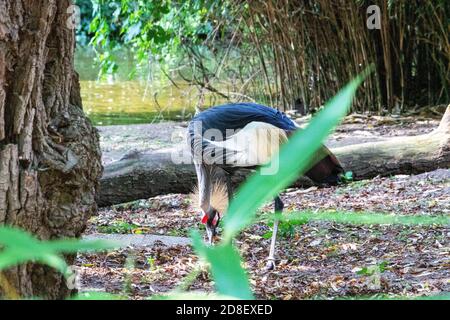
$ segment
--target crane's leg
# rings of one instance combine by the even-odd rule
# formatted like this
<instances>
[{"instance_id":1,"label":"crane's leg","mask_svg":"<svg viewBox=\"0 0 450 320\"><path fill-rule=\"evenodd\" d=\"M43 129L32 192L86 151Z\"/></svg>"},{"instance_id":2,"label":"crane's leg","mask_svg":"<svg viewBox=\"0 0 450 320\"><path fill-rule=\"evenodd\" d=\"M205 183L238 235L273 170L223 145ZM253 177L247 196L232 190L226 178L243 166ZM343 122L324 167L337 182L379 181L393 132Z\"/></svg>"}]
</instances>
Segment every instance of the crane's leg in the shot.
<instances>
[{"instance_id":1,"label":"crane's leg","mask_svg":"<svg viewBox=\"0 0 450 320\"><path fill-rule=\"evenodd\" d=\"M275 251L276 239L278 228L279 221L277 217L274 220L272 236L269 254L268 261L266 265L266 269L269 270L274 270L275 268ZM278 196L276 197L275 198L275 213L281 213L284 207L284 205L279 196Z\"/></svg>"},{"instance_id":2,"label":"crane's leg","mask_svg":"<svg viewBox=\"0 0 450 320\"><path fill-rule=\"evenodd\" d=\"M232 184L231 175L230 173L226 173L226 182L227 188L228 200L229 204L233 198L233 191Z\"/></svg>"}]
</instances>

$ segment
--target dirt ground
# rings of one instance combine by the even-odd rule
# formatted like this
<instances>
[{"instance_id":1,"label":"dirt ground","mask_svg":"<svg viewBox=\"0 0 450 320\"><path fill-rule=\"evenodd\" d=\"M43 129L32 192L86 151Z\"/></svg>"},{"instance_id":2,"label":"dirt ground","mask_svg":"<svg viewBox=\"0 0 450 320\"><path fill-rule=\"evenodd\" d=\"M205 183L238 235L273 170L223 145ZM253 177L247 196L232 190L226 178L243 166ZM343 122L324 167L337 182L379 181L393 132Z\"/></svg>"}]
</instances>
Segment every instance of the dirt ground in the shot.
<instances>
[{"instance_id":1,"label":"dirt ground","mask_svg":"<svg viewBox=\"0 0 450 320\"><path fill-rule=\"evenodd\" d=\"M271 229L264 217L274 209L268 204L260 210L261 221L246 229L236 241L249 274L256 297L263 299L306 299L384 295L419 296L450 292L450 226L415 227L395 226L358 226L319 222L300 224L282 223L277 244L278 264L276 270L268 272L264 268L269 247L268 233ZM103 291L122 294L131 299L141 299L178 288L211 292L213 285L205 265L199 261L189 244L169 245L156 241L149 245L132 245L112 252L79 255L77 261L82 291ZM355 182L335 187L301 190L288 189L282 196L286 213L308 209L315 211L329 211L378 212L408 215L450 215L450 169L441 169L415 176L403 175ZM187 237L191 229L202 229L197 208L189 195L173 194L102 209L97 216L91 219L86 234L146 234L179 237ZM353 141L374 141L397 135L414 135L431 131L438 124L438 120L426 119L386 120L350 116L327 143L333 147ZM114 137L114 130L106 128L101 133L109 132L101 139L107 162L132 148L146 148L135 135ZM159 135L161 144L170 143L159 127L153 135ZM150 131L144 128L138 136L153 136ZM127 146L123 143L126 139L136 141ZM165 130L170 130L171 124L163 124Z\"/></svg>"}]
</instances>

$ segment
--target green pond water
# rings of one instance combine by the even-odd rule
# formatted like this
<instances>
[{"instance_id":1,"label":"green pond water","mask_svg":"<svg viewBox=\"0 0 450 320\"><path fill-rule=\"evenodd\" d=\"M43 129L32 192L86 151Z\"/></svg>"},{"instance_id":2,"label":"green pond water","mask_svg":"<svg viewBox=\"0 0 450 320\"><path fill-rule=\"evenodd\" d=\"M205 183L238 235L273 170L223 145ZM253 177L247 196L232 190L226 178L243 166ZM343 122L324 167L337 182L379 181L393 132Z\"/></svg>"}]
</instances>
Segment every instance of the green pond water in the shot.
<instances>
[{"instance_id":1,"label":"green pond water","mask_svg":"<svg viewBox=\"0 0 450 320\"><path fill-rule=\"evenodd\" d=\"M98 81L98 71L94 63L94 54L78 50L76 57L75 66L80 75L81 92L84 110L96 126L109 125L151 123L170 120L186 120L191 118L199 99L199 90L183 81L176 81L176 86L171 82L163 77L149 76L148 70L137 70L136 80L129 80L128 75L134 67L132 58L125 54L119 63L120 67L118 73L105 80ZM203 106L209 106L225 102L211 96L206 95Z\"/></svg>"}]
</instances>

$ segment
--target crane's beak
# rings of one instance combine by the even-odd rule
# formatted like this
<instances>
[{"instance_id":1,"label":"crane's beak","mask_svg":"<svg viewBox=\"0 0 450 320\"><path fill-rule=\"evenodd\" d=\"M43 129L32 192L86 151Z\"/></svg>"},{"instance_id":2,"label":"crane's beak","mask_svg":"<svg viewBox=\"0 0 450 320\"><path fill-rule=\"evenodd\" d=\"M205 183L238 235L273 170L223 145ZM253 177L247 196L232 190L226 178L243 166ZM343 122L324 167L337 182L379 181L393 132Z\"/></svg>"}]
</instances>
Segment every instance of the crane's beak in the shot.
<instances>
[{"instance_id":1,"label":"crane's beak","mask_svg":"<svg viewBox=\"0 0 450 320\"><path fill-rule=\"evenodd\" d=\"M218 218L216 224L211 223L207 223L206 225L206 229L208 238L208 243L209 245L213 245L217 237L216 238L217 232L217 228L218 222L220 218Z\"/></svg>"},{"instance_id":2,"label":"crane's beak","mask_svg":"<svg viewBox=\"0 0 450 320\"><path fill-rule=\"evenodd\" d=\"M208 243L209 245L213 245L217 232L217 230L216 230L220 220L220 215L214 208L209 214L205 214L203 218L202 219L202 223L204 223L206 227L206 231L208 239Z\"/></svg>"}]
</instances>

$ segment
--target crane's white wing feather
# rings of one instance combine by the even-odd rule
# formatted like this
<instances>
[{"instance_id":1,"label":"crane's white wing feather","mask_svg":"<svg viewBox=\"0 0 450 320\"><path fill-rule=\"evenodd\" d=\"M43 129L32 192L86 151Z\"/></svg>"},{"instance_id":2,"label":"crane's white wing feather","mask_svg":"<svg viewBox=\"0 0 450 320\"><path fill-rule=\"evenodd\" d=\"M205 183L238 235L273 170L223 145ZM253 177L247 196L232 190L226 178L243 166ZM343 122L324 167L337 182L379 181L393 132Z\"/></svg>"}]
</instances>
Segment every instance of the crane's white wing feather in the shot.
<instances>
[{"instance_id":1,"label":"crane's white wing feather","mask_svg":"<svg viewBox=\"0 0 450 320\"><path fill-rule=\"evenodd\" d=\"M273 156L279 152L280 145L287 141L287 136L285 131L267 123L261 122L252 122L224 141L214 141L208 140L208 145L205 149L203 155L208 162L220 165L224 163L229 166L240 167L248 167L262 165L268 162Z\"/></svg>"}]
</instances>

